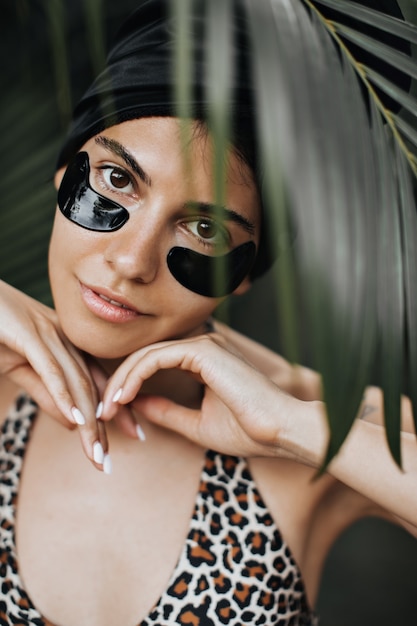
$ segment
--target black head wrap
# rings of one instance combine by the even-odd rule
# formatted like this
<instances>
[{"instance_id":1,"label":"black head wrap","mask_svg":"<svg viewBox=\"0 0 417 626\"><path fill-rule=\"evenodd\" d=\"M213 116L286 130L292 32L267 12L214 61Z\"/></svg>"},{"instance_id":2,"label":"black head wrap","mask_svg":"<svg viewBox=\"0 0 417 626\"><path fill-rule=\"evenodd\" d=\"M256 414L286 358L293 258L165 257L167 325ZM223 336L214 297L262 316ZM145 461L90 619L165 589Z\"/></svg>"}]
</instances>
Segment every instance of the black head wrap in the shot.
<instances>
[{"instance_id":1,"label":"black head wrap","mask_svg":"<svg viewBox=\"0 0 417 626\"><path fill-rule=\"evenodd\" d=\"M176 27L173 14L173 0L142 0L134 12L121 27L107 60L106 68L86 92L74 111L73 122L58 159L58 167L67 163L87 140L107 127L132 119L153 116L175 116L178 110L175 98L173 65ZM247 40L247 24L244 18L243 4L242 0L233 0L234 11L233 15L235 68L234 85L231 96L230 105L236 125L253 125L253 97L250 73L250 50ZM190 114L197 119L207 119L205 52L205 17L209 0L193 0L191 26L193 74L191 84L193 89Z\"/></svg>"},{"instance_id":2,"label":"black head wrap","mask_svg":"<svg viewBox=\"0 0 417 626\"><path fill-rule=\"evenodd\" d=\"M175 98L173 65L175 25L172 8L174 0L142 0L120 30L107 60L106 68L91 86L76 107L69 133L59 155L57 164L58 168L68 163L86 141L107 127L132 119L154 116L174 116L178 113ZM255 95L251 75L249 28L245 11L245 0L232 0L234 37L234 84L231 94L230 108L232 115L232 141L257 176ZM205 15L210 0L193 0L191 21L193 74L191 83L193 90L190 114L196 119L207 120L207 93L205 87ZM265 228L262 228L261 239L257 258L251 273L252 278L263 273L274 260L266 241ZM396 0L360 0L360 4L377 9L381 9L395 17L403 17ZM394 70L386 64L379 65L377 60L355 47L356 58L367 63L392 79ZM337 17L340 22L352 25L352 20L320 5L319 9L329 18ZM390 39L387 43L410 54L410 46L398 38ZM386 34L361 24L361 29L385 42ZM398 73L393 79L407 91L410 85L409 78ZM354 46L346 41L348 48Z\"/></svg>"},{"instance_id":3,"label":"black head wrap","mask_svg":"<svg viewBox=\"0 0 417 626\"><path fill-rule=\"evenodd\" d=\"M177 116L178 104L175 99L174 70L173 65L176 27L173 12L173 0L143 0L122 26L107 59L106 68L86 92L75 109L72 124L58 158L57 168L67 164L86 141L108 127L132 119L155 116ZM254 97L250 63L250 44L248 40L248 25L242 0L232 0L233 22L234 85L230 92L229 106L232 122L232 142L254 172L256 168L255 115ZM192 97L190 113L197 120L207 120L206 59L206 16L209 0L193 0L190 24L192 47ZM265 229L261 227L261 237L258 255L250 276L255 277L267 270L273 260L266 242Z\"/></svg>"}]
</instances>

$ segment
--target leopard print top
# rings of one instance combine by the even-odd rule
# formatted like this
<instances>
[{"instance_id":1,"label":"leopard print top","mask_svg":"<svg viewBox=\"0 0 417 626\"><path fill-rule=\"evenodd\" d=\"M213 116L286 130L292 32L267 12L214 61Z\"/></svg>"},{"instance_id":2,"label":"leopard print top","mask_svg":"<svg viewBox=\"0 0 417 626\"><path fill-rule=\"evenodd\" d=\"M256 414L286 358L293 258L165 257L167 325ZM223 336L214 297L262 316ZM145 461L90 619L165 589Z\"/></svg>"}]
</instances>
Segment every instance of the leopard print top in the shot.
<instances>
[{"instance_id":1,"label":"leopard print top","mask_svg":"<svg viewBox=\"0 0 417 626\"><path fill-rule=\"evenodd\" d=\"M140 626L170 626L174 624L199 626L240 625L317 626L317 619L309 609L300 572L254 485L245 460L208 451L206 456L199 489L187 539L166 591ZM15 541L15 515L22 463L32 424L37 412L35 403L23 394L18 399L3 427L0 438L0 626L52 626L36 609L24 588L19 575Z\"/></svg>"}]
</instances>

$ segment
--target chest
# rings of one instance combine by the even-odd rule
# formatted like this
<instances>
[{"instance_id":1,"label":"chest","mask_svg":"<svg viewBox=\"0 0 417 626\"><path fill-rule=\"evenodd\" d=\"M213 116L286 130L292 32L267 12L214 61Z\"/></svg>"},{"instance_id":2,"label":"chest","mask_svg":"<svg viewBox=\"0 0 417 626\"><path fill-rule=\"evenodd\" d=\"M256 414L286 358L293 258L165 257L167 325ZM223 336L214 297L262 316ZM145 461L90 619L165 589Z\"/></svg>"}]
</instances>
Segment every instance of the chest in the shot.
<instances>
[{"instance_id":1,"label":"chest","mask_svg":"<svg viewBox=\"0 0 417 626\"><path fill-rule=\"evenodd\" d=\"M89 466L79 451L78 440L50 422L39 420L26 455L18 501L17 542L19 569L25 587L38 610L56 624L101 624L147 625L177 623L186 616L187 620L205 617L204 623L242 623L242 615L276 615L277 607L283 611L281 625L296 615L308 613L299 572L248 473L246 464L228 459L221 461L219 454L205 459L201 450L155 436L146 450L113 437L111 441L114 470L112 476L104 476Z\"/></svg>"},{"instance_id":2,"label":"chest","mask_svg":"<svg viewBox=\"0 0 417 626\"><path fill-rule=\"evenodd\" d=\"M110 437L113 471L111 477L99 472L84 459L76 433L69 433L45 420L40 420L33 432L26 455L19 489L16 533L19 568L25 587L38 610L55 624L137 624L150 610L165 587L174 568L187 533L199 484L204 455L203 451L188 445L180 448L164 439L154 433L155 440L146 447L137 442L119 438L116 434Z\"/></svg>"}]
</instances>

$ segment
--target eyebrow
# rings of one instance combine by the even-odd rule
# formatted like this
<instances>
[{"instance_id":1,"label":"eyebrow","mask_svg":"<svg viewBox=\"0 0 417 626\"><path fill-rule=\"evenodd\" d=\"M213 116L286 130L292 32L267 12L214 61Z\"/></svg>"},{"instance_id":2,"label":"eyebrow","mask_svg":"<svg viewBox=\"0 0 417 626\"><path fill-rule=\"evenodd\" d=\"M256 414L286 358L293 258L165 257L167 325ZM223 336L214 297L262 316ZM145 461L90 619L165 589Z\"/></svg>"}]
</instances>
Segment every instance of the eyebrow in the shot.
<instances>
[{"instance_id":1,"label":"eyebrow","mask_svg":"<svg viewBox=\"0 0 417 626\"><path fill-rule=\"evenodd\" d=\"M125 162L139 177L147 186L151 187L151 179L141 167L136 160L124 146L116 140L100 135L95 138L95 142L114 154L122 158Z\"/></svg>"},{"instance_id":2,"label":"eyebrow","mask_svg":"<svg viewBox=\"0 0 417 626\"><path fill-rule=\"evenodd\" d=\"M201 202L189 202L185 206L190 209L195 207L199 211L209 216L219 216L226 221L231 221L239 225L247 232L252 235L255 233L255 225L250 221L235 211L224 206Z\"/></svg>"}]
</instances>

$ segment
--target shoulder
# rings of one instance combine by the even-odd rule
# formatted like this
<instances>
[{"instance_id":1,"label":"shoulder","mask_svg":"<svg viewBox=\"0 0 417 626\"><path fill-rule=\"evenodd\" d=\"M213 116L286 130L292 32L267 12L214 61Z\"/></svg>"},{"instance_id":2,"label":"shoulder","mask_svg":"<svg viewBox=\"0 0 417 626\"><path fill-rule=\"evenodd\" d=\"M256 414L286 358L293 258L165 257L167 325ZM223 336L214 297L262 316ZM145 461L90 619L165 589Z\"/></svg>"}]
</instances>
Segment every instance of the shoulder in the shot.
<instances>
[{"instance_id":1,"label":"shoulder","mask_svg":"<svg viewBox=\"0 0 417 626\"><path fill-rule=\"evenodd\" d=\"M302 574L310 603L314 606L322 569L332 546L342 532L360 518L373 513L369 508L371 502L339 481L329 474L324 474L319 477L316 469L291 460L284 459L254 458L249 461L252 476L263 499L279 531L289 548Z\"/></svg>"},{"instance_id":2,"label":"shoulder","mask_svg":"<svg viewBox=\"0 0 417 626\"><path fill-rule=\"evenodd\" d=\"M0 376L0 426L4 423L10 411L10 409L15 399L21 390L20 388L4 376Z\"/></svg>"}]
</instances>

